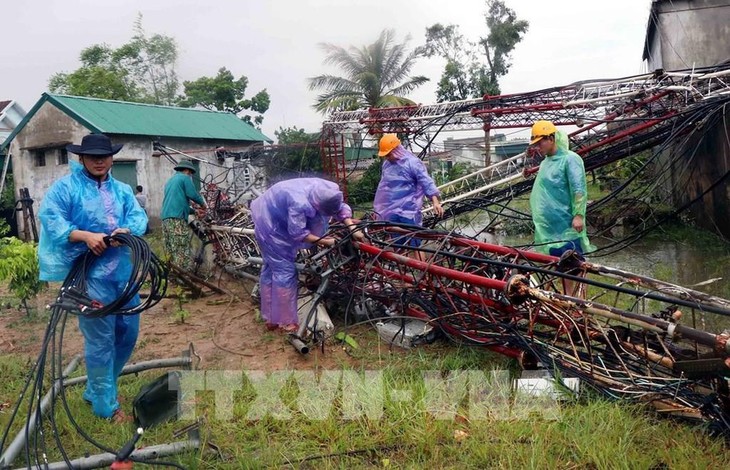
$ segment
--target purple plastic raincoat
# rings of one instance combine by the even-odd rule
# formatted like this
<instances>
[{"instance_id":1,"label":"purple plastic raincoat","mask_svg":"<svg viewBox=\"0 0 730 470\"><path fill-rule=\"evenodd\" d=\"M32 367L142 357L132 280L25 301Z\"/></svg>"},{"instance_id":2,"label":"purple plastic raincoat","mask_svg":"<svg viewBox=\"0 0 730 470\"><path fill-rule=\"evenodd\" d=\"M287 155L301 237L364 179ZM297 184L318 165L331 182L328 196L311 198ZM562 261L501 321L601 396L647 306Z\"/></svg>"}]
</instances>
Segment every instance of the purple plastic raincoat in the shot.
<instances>
[{"instance_id":1,"label":"purple plastic raincoat","mask_svg":"<svg viewBox=\"0 0 730 470\"><path fill-rule=\"evenodd\" d=\"M382 174L374 199L374 209L379 220L391 221L395 220L393 216L412 220L419 226L422 220L422 208L424 195L430 198L440 194L433 180L429 175L423 162L401 145L391 152L398 160L394 162L387 160L383 161Z\"/></svg>"},{"instance_id":2,"label":"purple plastic raincoat","mask_svg":"<svg viewBox=\"0 0 730 470\"><path fill-rule=\"evenodd\" d=\"M264 262L260 278L261 315L267 323L280 325L297 324L297 302L298 286L295 262L297 250L312 246L302 241L308 234L322 236L327 232L329 219L333 217L340 221L352 216L351 208L343 202L343 195L335 183L317 178L298 178L277 183L252 202L251 206L252 216L255 226L255 234Z\"/></svg>"}]
</instances>

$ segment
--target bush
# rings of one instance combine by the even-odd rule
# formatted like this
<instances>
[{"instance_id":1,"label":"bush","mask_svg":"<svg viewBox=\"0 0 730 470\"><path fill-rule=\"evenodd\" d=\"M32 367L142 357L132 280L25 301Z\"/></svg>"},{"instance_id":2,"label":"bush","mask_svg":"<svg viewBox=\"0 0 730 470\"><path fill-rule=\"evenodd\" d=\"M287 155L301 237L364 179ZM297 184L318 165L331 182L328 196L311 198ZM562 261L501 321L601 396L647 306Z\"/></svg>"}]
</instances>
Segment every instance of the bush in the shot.
<instances>
[{"instance_id":1,"label":"bush","mask_svg":"<svg viewBox=\"0 0 730 470\"><path fill-rule=\"evenodd\" d=\"M348 197L350 203L357 204L361 204L373 201L376 189L380 181L382 169L382 159L378 159L368 167L361 178L349 186L348 191Z\"/></svg>"},{"instance_id":2,"label":"bush","mask_svg":"<svg viewBox=\"0 0 730 470\"><path fill-rule=\"evenodd\" d=\"M39 280L39 268L36 243L26 243L14 237L0 238L0 280L8 282L8 286L12 294L24 302L33 297L44 287L45 283Z\"/></svg>"}]
</instances>

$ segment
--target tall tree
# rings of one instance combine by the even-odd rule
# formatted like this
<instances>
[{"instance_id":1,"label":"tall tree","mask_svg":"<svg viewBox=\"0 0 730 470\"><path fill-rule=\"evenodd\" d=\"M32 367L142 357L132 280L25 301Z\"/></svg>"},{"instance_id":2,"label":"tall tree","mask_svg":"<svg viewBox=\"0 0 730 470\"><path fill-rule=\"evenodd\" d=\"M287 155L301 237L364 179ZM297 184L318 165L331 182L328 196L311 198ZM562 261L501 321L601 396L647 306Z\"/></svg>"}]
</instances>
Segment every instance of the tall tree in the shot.
<instances>
[{"instance_id":1,"label":"tall tree","mask_svg":"<svg viewBox=\"0 0 730 470\"><path fill-rule=\"evenodd\" d=\"M427 42L424 49L426 57L440 56L446 59L446 64L437 88L437 101L454 101L467 99L479 93L477 82L472 79L470 72L478 62L475 51L475 44L467 41L459 31L456 25L445 26L438 23L427 28L426 33Z\"/></svg>"},{"instance_id":2,"label":"tall tree","mask_svg":"<svg viewBox=\"0 0 730 470\"><path fill-rule=\"evenodd\" d=\"M423 48L418 48L409 51L407 47L408 38L402 43L396 43L394 30L385 29L381 32L378 39L373 43L359 48L352 46L346 49L332 44L320 45L326 53L324 63L338 66L345 76L325 74L309 78L309 89L325 91L317 97L315 108L324 114L340 110L351 110L367 107L399 106L414 103L404 96L425 82L429 79L423 76L409 76L417 59L423 55Z\"/></svg>"},{"instance_id":3,"label":"tall tree","mask_svg":"<svg viewBox=\"0 0 730 470\"><path fill-rule=\"evenodd\" d=\"M86 48L80 54L81 67L70 73L56 73L49 80L50 92L109 99L169 105L175 102L179 84L175 68L178 55L177 44L172 37L156 34L149 37L145 34L142 24L142 17L140 14L135 24L135 33L130 41L115 49L106 44L96 44Z\"/></svg>"},{"instance_id":4,"label":"tall tree","mask_svg":"<svg viewBox=\"0 0 730 470\"><path fill-rule=\"evenodd\" d=\"M175 69L178 57L178 49L176 41L170 37L158 34L148 37L142 26L142 15L140 14L135 24L135 34L131 41L119 49L122 63L127 67L136 78L139 84L145 91L147 101L157 104L171 105L177 101L177 92L179 88L179 80Z\"/></svg>"},{"instance_id":5,"label":"tall tree","mask_svg":"<svg viewBox=\"0 0 730 470\"><path fill-rule=\"evenodd\" d=\"M277 164L282 168L294 172L299 176L313 174L322 170L322 164L319 152L319 133L308 133L303 129L295 126L285 128L281 127L274 132L277 139L277 144L282 147L279 153L280 160Z\"/></svg>"},{"instance_id":6,"label":"tall tree","mask_svg":"<svg viewBox=\"0 0 730 470\"><path fill-rule=\"evenodd\" d=\"M244 98L248 83L248 79L245 75L235 79L234 75L226 68L222 66L215 77L201 77L196 80L183 82L185 96L180 99L179 104L185 107L200 106L210 110L230 112L239 116L247 123L259 126L263 120L263 114L268 110L270 103L270 97L265 88L249 99ZM247 110L254 111L255 115L246 114L240 115Z\"/></svg>"},{"instance_id":7,"label":"tall tree","mask_svg":"<svg viewBox=\"0 0 730 470\"><path fill-rule=\"evenodd\" d=\"M511 52L522 39L529 27L529 23L525 20L518 20L514 10L508 8L502 0L486 0L487 11L485 18L489 33L486 38L480 38L479 44L482 48L489 67L487 73L485 86L491 94L499 94L498 78L507 74L511 63Z\"/></svg>"},{"instance_id":8,"label":"tall tree","mask_svg":"<svg viewBox=\"0 0 730 470\"><path fill-rule=\"evenodd\" d=\"M481 97L485 94L500 94L499 78L507 74L511 63L511 52L522 39L530 24L524 20L518 20L514 11L506 6L503 0L486 0L485 20L488 31L487 36L480 38L476 43L465 40L458 30L458 26L436 24L426 29L426 53L429 57L437 55L447 60L437 91L437 101L450 101Z\"/></svg>"}]
</instances>

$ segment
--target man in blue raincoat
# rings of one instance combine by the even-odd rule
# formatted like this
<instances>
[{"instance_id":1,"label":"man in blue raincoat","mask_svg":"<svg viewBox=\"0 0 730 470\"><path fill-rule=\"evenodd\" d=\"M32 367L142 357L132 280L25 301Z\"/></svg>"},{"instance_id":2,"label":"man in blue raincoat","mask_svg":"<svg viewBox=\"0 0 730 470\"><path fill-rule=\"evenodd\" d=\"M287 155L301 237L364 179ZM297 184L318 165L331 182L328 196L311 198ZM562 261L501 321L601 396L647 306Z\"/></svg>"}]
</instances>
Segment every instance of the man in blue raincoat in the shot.
<instances>
[{"instance_id":1,"label":"man in blue raincoat","mask_svg":"<svg viewBox=\"0 0 730 470\"><path fill-rule=\"evenodd\" d=\"M129 233L142 236L147 225L147 216L136 200L130 186L114 179L110 173L114 153L121 151L122 145L112 145L108 136L92 134L84 137L80 145L67 145L66 150L79 156L80 164L70 161L71 173L54 182L42 200L39 215L41 230L38 250L41 281L63 281L77 258L90 249L98 258L87 274L88 296L106 305L120 296L131 274L132 267L128 250L122 247L108 246L104 240L106 236L121 233ZM127 419L120 409L117 397L117 379L123 367L131 355L137 339L139 328L139 315L111 315L100 318L87 318L79 315L79 326L85 340L84 352L88 378L84 399L91 403L95 415L122 421ZM135 297L125 308L140 304L139 296Z\"/></svg>"},{"instance_id":2,"label":"man in blue raincoat","mask_svg":"<svg viewBox=\"0 0 730 470\"><path fill-rule=\"evenodd\" d=\"M330 217L342 221L350 228L354 228L351 208L343 202L343 195L336 183L317 178L297 178L276 183L251 203L251 212L255 227L255 236L263 257L263 266L260 277L261 315L270 331L279 328L287 332L296 332L298 328L297 306L298 284L295 262L297 250L315 245L332 246L337 242L333 237L323 237L327 233Z\"/></svg>"}]
</instances>

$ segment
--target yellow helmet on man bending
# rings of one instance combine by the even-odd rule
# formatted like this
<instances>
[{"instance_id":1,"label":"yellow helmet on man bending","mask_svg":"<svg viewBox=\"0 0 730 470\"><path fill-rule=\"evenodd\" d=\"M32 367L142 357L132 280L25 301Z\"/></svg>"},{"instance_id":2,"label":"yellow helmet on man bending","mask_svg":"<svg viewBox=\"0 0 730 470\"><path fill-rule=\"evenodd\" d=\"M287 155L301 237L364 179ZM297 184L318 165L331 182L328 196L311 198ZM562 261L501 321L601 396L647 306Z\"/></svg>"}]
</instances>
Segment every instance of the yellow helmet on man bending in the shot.
<instances>
[{"instance_id":1,"label":"yellow helmet on man bending","mask_svg":"<svg viewBox=\"0 0 730 470\"><path fill-rule=\"evenodd\" d=\"M387 156L390 152L400 145L401 143L396 134L391 133L389 134L384 134L379 142L379 149L378 156L383 157Z\"/></svg>"},{"instance_id":2,"label":"yellow helmet on man bending","mask_svg":"<svg viewBox=\"0 0 730 470\"><path fill-rule=\"evenodd\" d=\"M555 134L557 130L556 126L550 121L544 120L540 120L535 122L532 127L530 145L533 145L540 141L544 137L546 137Z\"/></svg>"}]
</instances>

